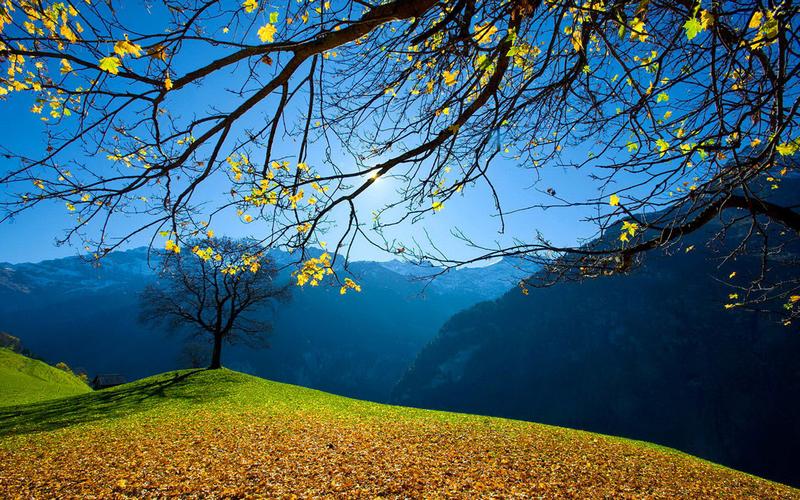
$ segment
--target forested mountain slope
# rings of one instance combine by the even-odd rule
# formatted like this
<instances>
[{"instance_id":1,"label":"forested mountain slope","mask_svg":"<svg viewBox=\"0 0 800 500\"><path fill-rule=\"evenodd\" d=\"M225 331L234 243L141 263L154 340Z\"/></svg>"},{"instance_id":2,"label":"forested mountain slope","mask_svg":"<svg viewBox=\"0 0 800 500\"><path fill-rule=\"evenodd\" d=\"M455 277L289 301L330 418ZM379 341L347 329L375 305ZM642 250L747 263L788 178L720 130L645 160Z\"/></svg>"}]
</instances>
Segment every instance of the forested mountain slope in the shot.
<instances>
[{"instance_id":1,"label":"forested mountain slope","mask_svg":"<svg viewBox=\"0 0 800 500\"><path fill-rule=\"evenodd\" d=\"M484 302L454 316L423 350L394 392L396 403L525 419L642 439L670 446L747 471L800 485L800 376L800 337L795 326L782 326L779 318L724 307L733 291L724 281L734 270L743 281L759 270L760 256L741 257L720 266L719 255L705 246L714 226L686 237L670 256L654 251L646 257L644 266L625 276L604 277L531 290L527 297L516 288L495 301ZM783 196L797 197L798 182L783 182ZM797 257L797 248L785 248L782 258ZM800 274L800 269L787 267L783 272Z\"/></svg>"}]
</instances>

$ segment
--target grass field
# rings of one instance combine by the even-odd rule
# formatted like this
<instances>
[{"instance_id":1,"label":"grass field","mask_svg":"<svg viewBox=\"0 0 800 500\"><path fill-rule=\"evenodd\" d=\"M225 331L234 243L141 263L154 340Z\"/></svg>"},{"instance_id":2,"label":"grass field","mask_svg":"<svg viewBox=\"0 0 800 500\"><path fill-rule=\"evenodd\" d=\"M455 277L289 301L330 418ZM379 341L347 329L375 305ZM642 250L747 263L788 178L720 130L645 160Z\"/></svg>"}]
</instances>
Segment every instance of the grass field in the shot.
<instances>
[{"instance_id":1,"label":"grass field","mask_svg":"<svg viewBox=\"0 0 800 500\"><path fill-rule=\"evenodd\" d=\"M675 451L644 443L526 422L372 404L269 381L223 369L214 371L183 371L164 374L115 388L25 406L0 408L0 497L94 496L103 498L131 496L244 497L250 495L273 497L467 497L488 496L529 498L598 497L703 497L800 498L799 491L704 461Z\"/></svg>"},{"instance_id":2,"label":"grass field","mask_svg":"<svg viewBox=\"0 0 800 500\"><path fill-rule=\"evenodd\" d=\"M43 362L31 359L4 348L0 348L0 407L24 404L51 399L61 398L91 391L87 385L75 376L53 367Z\"/></svg>"}]
</instances>

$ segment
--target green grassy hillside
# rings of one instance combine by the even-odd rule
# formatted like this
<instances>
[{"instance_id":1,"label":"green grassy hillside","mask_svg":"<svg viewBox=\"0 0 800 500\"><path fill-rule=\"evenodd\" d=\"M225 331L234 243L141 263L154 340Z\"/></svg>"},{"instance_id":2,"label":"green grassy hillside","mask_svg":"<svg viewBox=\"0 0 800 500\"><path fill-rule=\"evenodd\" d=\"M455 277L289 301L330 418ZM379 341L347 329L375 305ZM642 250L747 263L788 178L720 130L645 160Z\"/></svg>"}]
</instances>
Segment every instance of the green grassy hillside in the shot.
<instances>
[{"instance_id":1,"label":"green grassy hillside","mask_svg":"<svg viewBox=\"0 0 800 500\"><path fill-rule=\"evenodd\" d=\"M77 377L40 361L31 359L4 348L0 348L0 406L8 406L25 404L45 400L60 398L88 392L92 390Z\"/></svg>"},{"instance_id":2,"label":"green grassy hillside","mask_svg":"<svg viewBox=\"0 0 800 500\"><path fill-rule=\"evenodd\" d=\"M0 408L0 497L94 496L99 497L144 496L242 497L252 494L281 498L294 494L309 497L517 496L522 497L709 497L800 498L798 491L667 449L639 442L525 422L373 404L274 382L223 369L215 371L192 370L168 373L110 389L13 408Z\"/></svg>"}]
</instances>

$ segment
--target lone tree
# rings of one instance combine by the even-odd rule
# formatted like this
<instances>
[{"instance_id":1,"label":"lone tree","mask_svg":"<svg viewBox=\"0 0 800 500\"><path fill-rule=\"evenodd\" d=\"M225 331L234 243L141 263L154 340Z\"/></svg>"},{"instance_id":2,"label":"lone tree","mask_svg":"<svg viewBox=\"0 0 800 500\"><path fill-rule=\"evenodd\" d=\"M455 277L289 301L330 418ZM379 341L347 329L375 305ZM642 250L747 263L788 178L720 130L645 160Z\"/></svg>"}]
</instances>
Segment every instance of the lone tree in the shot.
<instances>
[{"instance_id":1,"label":"lone tree","mask_svg":"<svg viewBox=\"0 0 800 500\"><path fill-rule=\"evenodd\" d=\"M299 0L290 2L185 0L154 1L146 13L122 4L2 0L0 4L0 57L5 61L0 94L24 94L46 130L46 145L40 153L5 151L19 163L0 180L6 184L1 201L8 219L46 200L59 200L76 218L64 240L78 238L99 257L141 232L168 232L167 247L175 249L223 210L234 209L264 245L294 250L299 284L316 284L357 240L448 268L511 254L550 266L555 281L628 272L646 251L681 246L685 236L703 227L719 227L717 239L734 238L718 258L726 263L747 252L763 255L763 271L750 278L724 273L742 305L779 301L790 319L800 316L800 281L770 274L770 260L792 258L786 249L797 242L800 221L795 202L776 203L769 193L799 169L791 158L800 148L800 51L797 4L791 1L623 0ZM509 217L547 212L590 223L583 241L603 236L603 245L557 244L531 226L526 238L485 241L454 227L451 232L465 241L461 255L444 255L434 242L405 241L392 231L443 209L462 196L492 205L501 234ZM393 186L382 207L364 221L365 194L379 179ZM512 196L496 181L508 172L514 163L531 179L514 186L525 190ZM322 260L308 251L325 240L336 244ZM576 190L558 178L571 171L587 188ZM136 229L109 222L120 214L132 215ZM214 101L186 110L197 94ZM737 221L744 231L727 231ZM344 281L344 292L358 286Z\"/></svg>"},{"instance_id":2,"label":"lone tree","mask_svg":"<svg viewBox=\"0 0 800 500\"><path fill-rule=\"evenodd\" d=\"M164 254L161 278L157 283L149 285L141 294L142 307L141 318L144 322L165 323L174 328L187 328L195 335L210 336L213 344L209 369L221 368L221 351L223 342L233 343L240 342L253 347L261 346L271 329L271 324L255 318L255 313L266 304L289 299L289 286L276 284L277 269L265 256L263 250L254 251L252 242L225 238L209 238L201 240L193 240L197 256L171 252Z\"/></svg>"}]
</instances>

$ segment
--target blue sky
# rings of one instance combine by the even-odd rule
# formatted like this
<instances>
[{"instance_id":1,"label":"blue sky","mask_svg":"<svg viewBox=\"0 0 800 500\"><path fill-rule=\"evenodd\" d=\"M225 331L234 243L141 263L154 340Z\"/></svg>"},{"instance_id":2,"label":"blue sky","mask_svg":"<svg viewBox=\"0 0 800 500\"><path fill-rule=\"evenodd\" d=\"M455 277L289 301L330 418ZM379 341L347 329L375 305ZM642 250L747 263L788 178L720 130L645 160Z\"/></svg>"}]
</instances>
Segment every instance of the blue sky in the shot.
<instances>
[{"instance_id":1,"label":"blue sky","mask_svg":"<svg viewBox=\"0 0 800 500\"><path fill-rule=\"evenodd\" d=\"M496 241L508 244L515 238L530 241L538 230L556 244L571 244L582 238L593 236L594 227L579 220L589 212L572 208L566 212L555 209L522 212L507 217L505 234L498 234L499 224L488 189L481 185L464 191L463 197L448 200L444 210L428 216L421 222L401 225L387 235L409 245L414 239L423 240L430 234L439 248L449 255L468 256L469 252L460 241L450 234L453 229L458 228L477 242L490 246ZM71 215L66 212L62 202L53 202L35 207L12 221L0 224L0 261L15 262L34 261L72 255L81 252L80 246L55 246L55 239L62 236L72 223ZM499 159L492 164L491 177L500 195L504 210L509 211L538 202L546 202L549 197L542 191L551 187L565 198L578 201L601 195L583 173L546 165L539 173L547 180L534 187L536 172L531 169L519 168L512 159ZM39 117L29 112L33 96L16 94L0 103L0 130L6 147L16 152L36 153L47 146ZM230 110L241 99L231 94L212 93L203 87L193 87L184 90L168 105L172 113L187 115L211 105ZM393 197L392 180L382 179L371 186L360 201L360 217L368 224L371 213ZM213 228L218 235L243 236L259 236L259 223L244 224L231 212L214 220ZM356 243L350 257L357 260L386 260L395 256L383 253L363 241ZM117 6L121 18L138 23L153 22L144 10L126 2ZM204 187L203 195L210 199L223 199L230 186L223 178L214 178ZM244 117L242 128L263 122L263 114L251 113ZM124 246L130 247L148 244L151 233L136 238ZM10 160L0 158L0 170L5 171L18 166ZM183 67L175 70L187 70L197 62L182 54ZM117 227L133 226L136 220L116 219ZM285 152L294 152L296 144L286 144ZM102 157L89 161L108 161Z\"/></svg>"}]
</instances>

